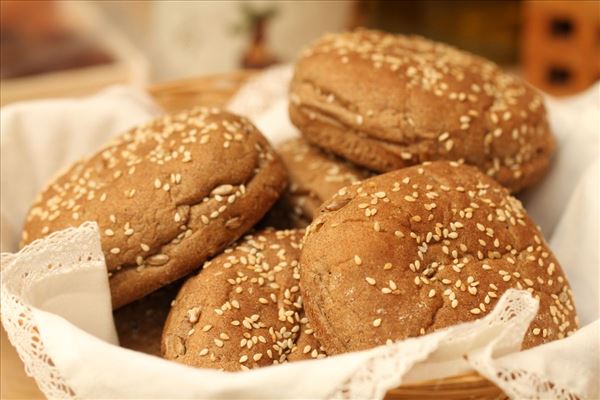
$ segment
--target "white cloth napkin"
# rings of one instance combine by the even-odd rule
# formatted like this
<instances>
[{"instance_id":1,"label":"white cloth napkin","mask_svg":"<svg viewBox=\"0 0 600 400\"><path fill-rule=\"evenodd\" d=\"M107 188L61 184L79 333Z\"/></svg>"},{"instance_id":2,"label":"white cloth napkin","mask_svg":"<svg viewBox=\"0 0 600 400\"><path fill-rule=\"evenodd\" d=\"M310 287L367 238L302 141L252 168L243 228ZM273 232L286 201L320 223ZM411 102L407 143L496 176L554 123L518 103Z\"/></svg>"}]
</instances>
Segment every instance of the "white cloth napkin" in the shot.
<instances>
[{"instance_id":1,"label":"white cloth napkin","mask_svg":"<svg viewBox=\"0 0 600 400\"><path fill-rule=\"evenodd\" d=\"M133 88L116 86L105 90L92 97L32 101L12 104L2 108L0 122L0 180L1 190L0 197L2 208L0 248L2 252L16 250L20 236L13 234L20 230L29 207L37 193L54 175L77 159L97 149L113 136L162 112L148 95Z\"/></svg>"},{"instance_id":2,"label":"white cloth napkin","mask_svg":"<svg viewBox=\"0 0 600 400\"><path fill-rule=\"evenodd\" d=\"M508 291L493 312L481 320L363 352L266 368L243 373L229 373L191 368L116 346L107 279L96 225L88 223L33 243L19 254L2 254L2 321L29 370L47 396L66 398L333 398L381 398L386 391L404 382L413 382L437 376L454 375L473 369L495 382L511 397L598 398L598 386L598 331L598 310L581 304L598 300L598 254L597 215L597 158L587 139L575 140L581 132L593 132L589 126L594 123L580 115L576 118L558 116L572 112L560 101L549 101L549 112L557 136L574 139L566 141L590 147L580 151L564 152L565 161L579 168L584 150L588 164L561 178L558 174L550 187L543 185L527 194L527 204L541 209L539 218L544 218L544 208L558 197L564 203L547 215L555 221L537 221L553 233L549 238L576 291L576 299L585 327L569 338L522 352L517 352L524 332L537 309L537 302L526 292ZM74 159L88 153L117 132L152 117L159 111L146 95L119 87L85 99L36 102L2 109L2 204L1 215L3 252L15 250L24 216L32 199L48 178ZM274 143L297 134L287 119L287 83L291 74L289 68L279 68L265 73L238 94L230 107L250 117ZM593 103L587 116L598 117L598 106ZM557 118L564 118L564 125L556 124Z\"/></svg>"}]
</instances>

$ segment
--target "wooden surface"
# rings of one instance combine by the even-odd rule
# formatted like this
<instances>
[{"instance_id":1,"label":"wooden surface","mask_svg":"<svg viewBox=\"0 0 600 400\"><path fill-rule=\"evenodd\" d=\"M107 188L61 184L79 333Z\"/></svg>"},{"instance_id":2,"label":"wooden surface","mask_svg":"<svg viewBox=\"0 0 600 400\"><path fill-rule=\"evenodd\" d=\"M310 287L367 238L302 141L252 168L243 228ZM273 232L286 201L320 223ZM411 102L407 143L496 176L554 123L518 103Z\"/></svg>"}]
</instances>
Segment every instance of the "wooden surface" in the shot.
<instances>
[{"instance_id":1,"label":"wooden surface","mask_svg":"<svg viewBox=\"0 0 600 400\"><path fill-rule=\"evenodd\" d=\"M148 90L157 102L169 113L196 106L224 106L241 85L255 73L251 71L240 71L232 73L215 75L151 86ZM505 398L501 390L490 382L473 373L468 375L404 386L390 391L386 394L386 399L391 400L444 398L445 399L501 399ZM6 337L6 333L1 329L2 340L1 357L1 399L34 399L43 398L34 381L25 375L22 363Z\"/></svg>"},{"instance_id":2,"label":"wooden surface","mask_svg":"<svg viewBox=\"0 0 600 400\"><path fill-rule=\"evenodd\" d=\"M0 399L43 399L44 397L37 387L36 382L25 374L24 367L15 350L10 344L8 340L7 335L3 327L0 330L0 351L1 355L0 360Z\"/></svg>"}]
</instances>

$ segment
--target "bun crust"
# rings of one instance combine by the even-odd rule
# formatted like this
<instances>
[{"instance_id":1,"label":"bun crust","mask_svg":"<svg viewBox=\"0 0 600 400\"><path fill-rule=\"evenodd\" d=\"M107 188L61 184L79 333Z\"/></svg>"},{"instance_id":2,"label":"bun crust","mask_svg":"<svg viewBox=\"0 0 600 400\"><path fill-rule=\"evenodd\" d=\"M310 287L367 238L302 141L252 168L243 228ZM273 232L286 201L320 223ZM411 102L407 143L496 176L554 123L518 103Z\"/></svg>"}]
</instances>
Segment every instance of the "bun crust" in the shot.
<instances>
[{"instance_id":1,"label":"bun crust","mask_svg":"<svg viewBox=\"0 0 600 400\"><path fill-rule=\"evenodd\" d=\"M268 229L248 236L212 260L206 263L199 274L187 280L177 296L164 328L162 342L162 353L165 358L192 366L237 371L296 360L323 357L324 354L315 338L303 311L299 287L299 259L303 230L276 231Z\"/></svg>"},{"instance_id":2,"label":"bun crust","mask_svg":"<svg viewBox=\"0 0 600 400\"><path fill-rule=\"evenodd\" d=\"M286 184L285 170L279 158L259 131L247 119L216 109L198 108L157 119L143 126L135 128L118 137L92 156L76 163L41 192L28 214L23 234L24 244L58 230L78 225L85 221L96 221L100 228L102 247L106 258L114 308L127 304L190 273L238 238L258 221L278 198Z\"/></svg>"},{"instance_id":3,"label":"bun crust","mask_svg":"<svg viewBox=\"0 0 600 400\"><path fill-rule=\"evenodd\" d=\"M524 339L523 347L527 348L567 336L576 329L578 324L571 290L559 264L538 230L519 202L497 183L474 168L451 162L434 162L403 169L368 179L341 192L322 206L320 216L307 228L301 260L301 285L306 313L327 353L332 354L366 349L393 341L421 335L455 324L483 317L492 309L501 295L509 288L525 289L540 300L540 308Z\"/></svg>"},{"instance_id":4,"label":"bun crust","mask_svg":"<svg viewBox=\"0 0 600 400\"><path fill-rule=\"evenodd\" d=\"M290 215L290 224L297 225L305 223L304 228L317 215L319 208L323 202L333 196L339 189L371 176L371 172L363 168L358 167L340 158L325 152L319 148L309 144L303 137L287 141L276 148L286 168L289 179L288 190L276 205L286 210Z\"/></svg>"},{"instance_id":5,"label":"bun crust","mask_svg":"<svg viewBox=\"0 0 600 400\"><path fill-rule=\"evenodd\" d=\"M446 45L415 36L401 36L366 30L357 30L352 32L332 34L323 37L306 50L297 63L291 86L290 118L310 142L371 170L385 172L431 160L461 160L475 166L514 192L532 185L540 179L547 168L556 144L549 128L542 99L532 88L489 61Z\"/></svg>"}]
</instances>

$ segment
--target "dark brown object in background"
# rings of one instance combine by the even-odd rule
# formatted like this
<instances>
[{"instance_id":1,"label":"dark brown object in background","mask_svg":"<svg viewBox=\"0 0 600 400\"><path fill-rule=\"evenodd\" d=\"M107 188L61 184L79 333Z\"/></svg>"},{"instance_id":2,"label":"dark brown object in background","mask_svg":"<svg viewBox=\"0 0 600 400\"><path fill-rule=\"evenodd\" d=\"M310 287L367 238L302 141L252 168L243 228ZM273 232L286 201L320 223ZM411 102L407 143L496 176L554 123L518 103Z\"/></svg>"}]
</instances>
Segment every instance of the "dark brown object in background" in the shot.
<instances>
[{"instance_id":1,"label":"dark brown object in background","mask_svg":"<svg viewBox=\"0 0 600 400\"><path fill-rule=\"evenodd\" d=\"M455 0L388 1L378 0L358 0L350 22L350 28L363 26L383 30L391 33L416 34L435 40L441 41L482 56L502 65L515 65L518 60L518 45L520 17L520 0L491 0L487 1Z\"/></svg>"},{"instance_id":2,"label":"dark brown object in background","mask_svg":"<svg viewBox=\"0 0 600 400\"><path fill-rule=\"evenodd\" d=\"M525 78L540 89L556 96L573 94L586 89L600 78L600 4L596 1L525 1L523 6L522 62Z\"/></svg>"},{"instance_id":3,"label":"dark brown object in background","mask_svg":"<svg viewBox=\"0 0 600 400\"><path fill-rule=\"evenodd\" d=\"M90 38L74 32L67 25L60 14L60 8L55 1L33 1L29 2L7 1L2 1L1 5L0 30L0 78L4 79L21 77L57 71L80 68L97 65L106 64L114 61L107 51L101 48Z\"/></svg>"},{"instance_id":4,"label":"dark brown object in background","mask_svg":"<svg viewBox=\"0 0 600 400\"><path fill-rule=\"evenodd\" d=\"M247 4L242 4L242 12L247 21L247 30L250 36L250 42L242 57L241 63L241 67L245 69L262 69L277 63L277 59L267 47L267 39L266 34L269 22L272 18L276 16L276 9L272 7L264 10L256 10Z\"/></svg>"}]
</instances>

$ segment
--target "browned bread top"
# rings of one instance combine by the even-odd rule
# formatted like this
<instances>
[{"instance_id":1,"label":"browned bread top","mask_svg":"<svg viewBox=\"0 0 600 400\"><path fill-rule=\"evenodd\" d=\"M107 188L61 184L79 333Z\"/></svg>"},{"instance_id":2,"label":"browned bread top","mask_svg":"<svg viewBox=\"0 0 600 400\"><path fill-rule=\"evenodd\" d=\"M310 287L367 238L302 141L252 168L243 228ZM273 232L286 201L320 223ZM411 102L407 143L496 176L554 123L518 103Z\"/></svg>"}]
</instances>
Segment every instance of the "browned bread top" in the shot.
<instances>
[{"instance_id":1,"label":"browned bread top","mask_svg":"<svg viewBox=\"0 0 600 400\"><path fill-rule=\"evenodd\" d=\"M198 275L188 279L177 296L164 328L162 342L163 357L188 365L234 371L281 363L291 360L315 358L324 356L304 315L299 286L299 259L303 230L276 231L268 229L248 236L206 264Z\"/></svg>"},{"instance_id":2,"label":"browned bread top","mask_svg":"<svg viewBox=\"0 0 600 400\"><path fill-rule=\"evenodd\" d=\"M474 168L451 162L434 162L399 170L375 177L349 187L324 204L319 215L307 229L301 260L301 284L305 311L328 354L365 349L393 341L421 335L455 324L480 318L488 313L508 287L527 290L540 301L540 308L524 339L524 348L565 337L578 327L572 292L559 264L538 230L519 202L497 183Z\"/></svg>"},{"instance_id":3,"label":"browned bread top","mask_svg":"<svg viewBox=\"0 0 600 400\"><path fill-rule=\"evenodd\" d=\"M351 32L326 35L306 50L298 61L291 87L290 117L309 141L367 168L384 172L430 160L461 160L476 166L512 191L517 191L534 183L543 175L554 147L554 140L550 132L542 99L534 90L517 78L504 72L492 62L441 43L414 36L402 36L361 29Z\"/></svg>"},{"instance_id":4,"label":"browned bread top","mask_svg":"<svg viewBox=\"0 0 600 400\"><path fill-rule=\"evenodd\" d=\"M319 148L311 145L303 138L296 138L288 141L280 145L276 150L285 165L289 178L288 195L295 211L309 221L315 217L321 204L332 196L341 188L359 181L373 175L368 170L356 166L331 154L326 153Z\"/></svg>"},{"instance_id":5,"label":"browned bread top","mask_svg":"<svg viewBox=\"0 0 600 400\"><path fill-rule=\"evenodd\" d=\"M238 238L258 221L276 200L286 185L285 170L279 158L259 131L246 119L217 109L198 108L165 116L133 129L116 138L92 156L77 162L51 182L38 196L27 217L23 234L23 243L27 243L55 231L90 220L97 222L100 228L102 245L109 272L114 307L118 307L141 297L189 273Z\"/></svg>"}]
</instances>

